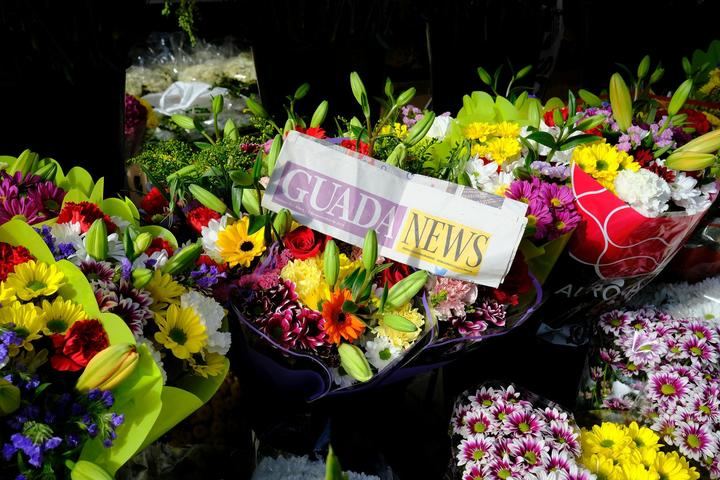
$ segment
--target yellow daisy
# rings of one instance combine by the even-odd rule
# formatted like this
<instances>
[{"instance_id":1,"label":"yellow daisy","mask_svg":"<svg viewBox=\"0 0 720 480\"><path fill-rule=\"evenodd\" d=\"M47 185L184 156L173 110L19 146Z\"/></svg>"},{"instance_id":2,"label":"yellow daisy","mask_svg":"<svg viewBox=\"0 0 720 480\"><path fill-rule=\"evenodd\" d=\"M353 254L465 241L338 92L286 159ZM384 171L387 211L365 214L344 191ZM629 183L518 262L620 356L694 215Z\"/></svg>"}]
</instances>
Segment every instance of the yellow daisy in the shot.
<instances>
[{"instance_id":1,"label":"yellow daisy","mask_svg":"<svg viewBox=\"0 0 720 480\"><path fill-rule=\"evenodd\" d=\"M233 267L239 265L249 267L251 262L265 251L264 238L264 227L252 234L248 234L249 224L249 217L245 216L233 224L228 226L223 230L218 233L217 245L219 249L219 253L223 260Z\"/></svg>"},{"instance_id":2,"label":"yellow daisy","mask_svg":"<svg viewBox=\"0 0 720 480\"><path fill-rule=\"evenodd\" d=\"M7 307L0 308L0 324L4 325L11 324L15 327L13 329L20 337L24 338L22 346L29 351L33 350L32 342L42 337L41 332L45 325L42 316L33 304L17 302Z\"/></svg>"},{"instance_id":3,"label":"yellow daisy","mask_svg":"<svg viewBox=\"0 0 720 480\"><path fill-rule=\"evenodd\" d=\"M180 301L180 296L185 292L185 288L174 280L171 275L163 273L159 270L155 270L152 279L143 288L149 292L152 297L153 301L150 306L151 310L157 312L163 310L172 304L178 305Z\"/></svg>"},{"instance_id":4,"label":"yellow daisy","mask_svg":"<svg viewBox=\"0 0 720 480\"><path fill-rule=\"evenodd\" d=\"M224 356L216 353L207 352L204 356L204 362L191 361L191 366L196 374L206 378L219 375L224 370L225 364Z\"/></svg>"},{"instance_id":5,"label":"yellow daisy","mask_svg":"<svg viewBox=\"0 0 720 480\"><path fill-rule=\"evenodd\" d=\"M206 328L200 317L194 309L189 307L183 308L176 305L170 305L164 315L155 314L156 323L160 331L154 334L154 339L172 352L174 356L180 359L188 359L194 354L199 353L207 344L208 338Z\"/></svg>"},{"instance_id":6,"label":"yellow daisy","mask_svg":"<svg viewBox=\"0 0 720 480\"><path fill-rule=\"evenodd\" d=\"M7 286L15 291L16 296L22 300L28 301L41 296L48 296L54 294L64 284L64 275L56 266L32 260L15 266L14 272L8 275L6 282Z\"/></svg>"},{"instance_id":7,"label":"yellow daisy","mask_svg":"<svg viewBox=\"0 0 720 480\"><path fill-rule=\"evenodd\" d=\"M674 451L669 453L662 452L658 452L654 462L652 468L659 476L660 480L697 480L700 476L696 469L690 466L688 462L684 457Z\"/></svg>"},{"instance_id":8,"label":"yellow daisy","mask_svg":"<svg viewBox=\"0 0 720 480\"><path fill-rule=\"evenodd\" d=\"M81 305L71 301L67 301L58 296L51 304L48 300L43 300L41 310L45 326L42 332L47 335L64 333L71 325L77 321L87 318L86 313Z\"/></svg>"},{"instance_id":9,"label":"yellow daisy","mask_svg":"<svg viewBox=\"0 0 720 480\"><path fill-rule=\"evenodd\" d=\"M487 145L488 154L496 163L501 164L507 161L516 159L521 152L522 147L521 144L517 138L499 137L490 140Z\"/></svg>"},{"instance_id":10,"label":"yellow daisy","mask_svg":"<svg viewBox=\"0 0 720 480\"><path fill-rule=\"evenodd\" d=\"M660 446L659 443L660 438L655 432L648 428L639 426L637 422L632 422L626 429L627 434L634 442L638 448L649 448L659 450Z\"/></svg>"}]
</instances>

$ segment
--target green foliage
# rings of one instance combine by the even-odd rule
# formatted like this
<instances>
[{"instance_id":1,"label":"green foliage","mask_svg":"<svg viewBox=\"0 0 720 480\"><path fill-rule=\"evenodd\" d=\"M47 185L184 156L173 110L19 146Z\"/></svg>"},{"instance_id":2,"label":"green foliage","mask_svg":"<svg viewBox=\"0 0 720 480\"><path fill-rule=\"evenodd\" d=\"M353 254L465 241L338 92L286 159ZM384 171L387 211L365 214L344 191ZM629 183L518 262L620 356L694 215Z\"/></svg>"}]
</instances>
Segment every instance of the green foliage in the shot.
<instances>
[{"instance_id":1,"label":"green foliage","mask_svg":"<svg viewBox=\"0 0 720 480\"><path fill-rule=\"evenodd\" d=\"M194 46L197 40L194 32L194 13L196 6L196 0L179 0L179 4L175 10L177 17L179 26L188 36L192 45ZM162 12L163 15L168 16L173 12L170 5L170 0L165 0Z\"/></svg>"},{"instance_id":2,"label":"green foliage","mask_svg":"<svg viewBox=\"0 0 720 480\"><path fill-rule=\"evenodd\" d=\"M194 152L192 148L185 142L173 139L173 140L153 142L146 144L145 149L138 155L128 160L128 164L139 164L152 178L154 182L158 182L157 187L167 187L167 177L171 174L184 167L193 163Z\"/></svg>"}]
</instances>

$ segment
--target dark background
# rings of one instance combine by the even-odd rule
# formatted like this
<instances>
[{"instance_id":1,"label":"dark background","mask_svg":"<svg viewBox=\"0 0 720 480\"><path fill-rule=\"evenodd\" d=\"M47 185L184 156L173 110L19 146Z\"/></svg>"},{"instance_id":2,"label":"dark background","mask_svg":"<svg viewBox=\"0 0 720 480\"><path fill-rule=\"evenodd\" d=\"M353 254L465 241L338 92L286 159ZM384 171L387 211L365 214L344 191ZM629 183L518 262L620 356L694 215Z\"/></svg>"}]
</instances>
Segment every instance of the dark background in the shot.
<instances>
[{"instance_id":1,"label":"dark background","mask_svg":"<svg viewBox=\"0 0 720 480\"><path fill-rule=\"evenodd\" d=\"M537 65L531 80L540 96L564 95L568 87L582 86L597 92L605 86L618 61L633 68L645 53L662 62L667 71L659 92L670 90L683 79L680 58L720 36L717 26L720 1L668 0L641 2L626 0L574 0L556 1L510 0L460 1L266 0L199 2L196 17L199 37L218 41L231 34L241 45L253 46L262 101L271 112L281 112L283 98L306 80L313 88L300 107L310 113L322 98L330 99L332 114L358 114L348 83L349 71L359 70L372 96L381 92L386 75L402 86L417 86L419 105L432 98L435 111L457 111L463 94L483 86L475 73L479 64L490 70L511 59L516 69L530 63ZM69 166L77 164L106 179L106 189L112 194L123 187L124 169L122 158L124 70L131 64L130 49L141 46L151 32L177 30L175 20L160 15L162 4L139 1L103 1L3 0L0 4L0 90L3 96L0 153L16 155L28 147ZM252 411L252 421L266 448L284 449L300 453L311 451L330 421L332 441L347 468L362 469L388 463L401 478L440 478L450 461L447 428L453 398L463 390L488 378L517 382L571 408L584 361L584 349L548 345L534 335L540 319L536 319L505 337L493 341L444 370L436 379L431 376L360 395L327 400L308 406L290 402L255 383L244 384L248 405L238 416ZM230 461L216 475L205 473L205 478L221 478L233 469ZM549 53L554 39L561 43L556 58ZM182 478L196 478L188 470Z\"/></svg>"}]
</instances>

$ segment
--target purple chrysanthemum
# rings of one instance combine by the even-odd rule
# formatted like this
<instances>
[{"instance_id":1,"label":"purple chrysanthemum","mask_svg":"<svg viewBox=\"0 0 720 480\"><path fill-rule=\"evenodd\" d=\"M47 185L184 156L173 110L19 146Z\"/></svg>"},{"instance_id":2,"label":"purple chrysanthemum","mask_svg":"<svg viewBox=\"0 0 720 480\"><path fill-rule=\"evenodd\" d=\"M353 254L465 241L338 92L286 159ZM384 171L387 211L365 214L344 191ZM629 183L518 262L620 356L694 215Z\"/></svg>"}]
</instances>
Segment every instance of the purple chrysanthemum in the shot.
<instances>
[{"instance_id":1,"label":"purple chrysanthemum","mask_svg":"<svg viewBox=\"0 0 720 480\"><path fill-rule=\"evenodd\" d=\"M519 464L521 462L531 468L543 464L549 454L549 450L545 442L539 438L526 436L522 438L518 438L511 442L509 448L511 453Z\"/></svg>"},{"instance_id":2,"label":"purple chrysanthemum","mask_svg":"<svg viewBox=\"0 0 720 480\"><path fill-rule=\"evenodd\" d=\"M116 272L112 264L105 261L97 261L92 259L88 259L81 262L79 266L80 269L91 284L99 282L107 283L108 282L112 282Z\"/></svg>"},{"instance_id":3,"label":"purple chrysanthemum","mask_svg":"<svg viewBox=\"0 0 720 480\"><path fill-rule=\"evenodd\" d=\"M56 216L59 214L66 192L52 182L46 181L37 184L35 188L28 193L30 197L39 207L46 218L51 218Z\"/></svg>"},{"instance_id":4,"label":"purple chrysanthemum","mask_svg":"<svg viewBox=\"0 0 720 480\"><path fill-rule=\"evenodd\" d=\"M658 402L662 405L675 402L687 392L689 383L688 379L672 372L660 372L655 373L650 376L646 390L648 399Z\"/></svg>"},{"instance_id":5,"label":"purple chrysanthemum","mask_svg":"<svg viewBox=\"0 0 720 480\"><path fill-rule=\"evenodd\" d=\"M12 198L0 203L0 224L6 223L16 217L21 219L30 224L36 224L47 219L42 215L40 207L29 197L21 197L19 198Z\"/></svg>"},{"instance_id":6,"label":"purple chrysanthemum","mask_svg":"<svg viewBox=\"0 0 720 480\"><path fill-rule=\"evenodd\" d=\"M519 411L508 415L503 424L504 431L511 435L533 435L538 434L544 425L544 421L537 415L533 413L525 411Z\"/></svg>"},{"instance_id":7,"label":"purple chrysanthemum","mask_svg":"<svg viewBox=\"0 0 720 480\"><path fill-rule=\"evenodd\" d=\"M698 461L702 458L713 458L718 452L717 440L714 438L713 434L706 425L694 423L680 423L675 431L675 443L686 457Z\"/></svg>"}]
</instances>

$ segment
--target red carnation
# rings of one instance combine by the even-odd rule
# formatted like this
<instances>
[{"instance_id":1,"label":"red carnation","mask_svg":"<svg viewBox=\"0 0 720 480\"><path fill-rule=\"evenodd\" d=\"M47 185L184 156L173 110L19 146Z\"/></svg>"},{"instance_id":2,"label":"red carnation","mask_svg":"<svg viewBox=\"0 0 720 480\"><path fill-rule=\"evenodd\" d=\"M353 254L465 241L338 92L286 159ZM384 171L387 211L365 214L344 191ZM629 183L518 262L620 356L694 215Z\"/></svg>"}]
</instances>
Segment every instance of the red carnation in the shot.
<instances>
[{"instance_id":1,"label":"red carnation","mask_svg":"<svg viewBox=\"0 0 720 480\"><path fill-rule=\"evenodd\" d=\"M700 111L691 109L683 109L679 112L687 115L687 121L691 127L695 129L695 134L699 136L704 134L710 131L711 125L707 118L705 114Z\"/></svg>"},{"instance_id":2,"label":"red carnation","mask_svg":"<svg viewBox=\"0 0 720 480\"><path fill-rule=\"evenodd\" d=\"M154 215L163 213L169 204L167 200L162 193L157 187L153 187L142 199L140 203L141 209L146 213L147 217L151 217Z\"/></svg>"},{"instance_id":3,"label":"red carnation","mask_svg":"<svg viewBox=\"0 0 720 480\"><path fill-rule=\"evenodd\" d=\"M107 214L106 216L99 207L93 203L87 202L67 202L61 210L57 220L57 224L69 223L69 222L81 224L81 233L86 233L94 221L98 219L103 219L109 233L116 231L116 226Z\"/></svg>"},{"instance_id":4,"label":"red carnation","mask_svg":"<svg viewBox=\"0 0 720 480\"><path fill-rule=\"evenodd\" d=\"M654 162L654 157L653 153L648 149L640 148L633 151L633 157L636 162L640 164L641 167L646 168L653 160Z\"/></svg>"},{"instance_id":5,"label":"red carnation","mask_svg":"<svg viewBox=\"0 0 720 480\"><path fill-rule=\"evenodd\" d=\"M5 281L8 275L14 271L14 267L19 264L24 263L34 258L26 248L22 246L13 246L7 243L0 242L0 281Z\"/></svg>"},{"instance_id":6,"label":"red carnation","mask_svg":"<svg viewBox=\"0 0 720 480\"><path fill-rule=\"evenodd\" d=\"M356 151L365 155L369 155L369 145L364 142L351 139L346 139L341 141L340 145L353 151ZM358 142L359 144L359 150L358 147Z\"/></svg>"},{"instance_id":7,"label":"red carnation","mask_svg":"<svg viewBox=\"0 0 720 480\"><path fill-rule=\"evenodd\" d=\"M174 250L170 243L166 240L160 237L155 237L152 241L149 246L144 253L149 256L156 252L163 250L167 252L168 256L173 256Z\"/></svg>"},{"instance_id":8,"label":"red carnation","mask_svg":"<svg viewBox=\"0 0 720 480\"><path fill-rule=\"evenodd\" d=\"M283 240L284 245L292 254L295 259L301 260L317 256L323 251L328 237L305 226L301 226L286 234Z\"/></svg>"},{"instance_id":9,"label":"red carnation","mask_svg":"<svg viewBox=\"0 0 720 480\"><path fill-rule=\"evenodd\" d=\"M409 275L411 273L410 266L400 263L390 260L391 266L380 273L379 286L382 287L386 282L389 289L398 282Z\"/></svg>"},{"instance_id":10,"label":"red carnation","mask_svg":"<svg viewBox=\"0 0 720 480\"><path fill-rule=\"evenodd\" d=\"M108 336L99 320L81 320L74 323L64 335L56 334L51 336L52 343L55 351L50 360L52 368L59 371L78 371L85 367L92 358L98 353L109 346Z\"/></svg>"},{"instance_id":11,"label":"red carnation","mask_svg":"<svg viewBox=\"0 0 720 480\"><path fill-rule=\"evenodd\" d=\"M320 127L316 127L304 128L299 126L294 129L297 131L316 138L322 139L326 138L326 133L324 129Z\"/></svg>"},{"instance_id":12,"label":"red carnation","mask_svg":"<svg viewBox=\"0 0 720 480\"><path fill-rule=\"evenodd\" d=\"M218 219L222 216L217 212L204 206L200 206L193 209L186 215L187 221L190 225L197 233L201 233L202 229L207 226L210 220Z\"/></svg>"}]
</instances>

